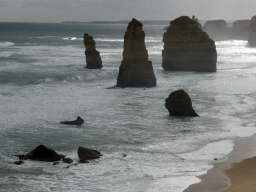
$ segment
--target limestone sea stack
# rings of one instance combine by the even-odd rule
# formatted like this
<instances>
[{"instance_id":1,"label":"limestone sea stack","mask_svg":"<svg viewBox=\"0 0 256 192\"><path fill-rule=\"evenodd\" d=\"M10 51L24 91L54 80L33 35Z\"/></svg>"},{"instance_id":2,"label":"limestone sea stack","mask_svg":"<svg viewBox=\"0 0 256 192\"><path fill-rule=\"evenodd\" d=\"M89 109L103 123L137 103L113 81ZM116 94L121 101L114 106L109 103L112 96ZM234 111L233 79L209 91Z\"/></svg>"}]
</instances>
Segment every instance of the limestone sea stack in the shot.
<instances>
[{"instance_id":1,"label":"limestone sea stack","mask_svg":"<svg viewBox=\"0 0 256 192\"><path fill-rule=\"evenodd\" d=\"M164 48L162 52L163 61L162 62L162 66L165 70L169 70L173 71L177 70L182 71L189 71L212 72L216 72L217 54L215 44L215 42L211 39L209 37L199 26L197 22L191 19L187 16L182 16L170 22L171 23L166 32L163 36Z\"/></svg>"},{"instance_id":2,"label":"limestone sea stack","mask_svg":"<svg viewBox=\"0 0 256 192\"><path fill-rule=\"evenodd\" d=\"M244 40L248 40L248 36L249 26L251 22L250 20L238 20L233 23L232 34L232 39Z\"/></svg>"},{"instance_id":3,"label":"limestone sea stack","mask_svg":"<svg viewBox=\"0 0 256 192\"><path fill-rule=\"evenodd\" d=\"M179 90L172 92L166 100L165 106L169 112L170 116L198 116L198 115L194 110L192 106L192 102L191 99L187 93L182 89L180 90Z\"/></svg>"},{"instance_id":4,"label":"limestone sea stack","mask_svg":"<svg viewBox=\"0 0 256 192\"><path fill-rule=\"evenodd\" d=\"M209 36L209 37L215 41L219 41L228 40L231 38L232 32L228 29L226 21L222 20L215 20L211 21L207 21L204 25L203 29Z\"/></svg>"},{"instance_id":5,"label":"limestone sea stack","mask_svg":"<svg viewBox=\"0 0 256 192\"><path fill-rule=\"evenodd\" d=\"M95 46L95 40L94 42L93 37L87 34L84 34L84 44L86 48L85 54L86 56L86 61L87 65L86 68L91 69L101 69L102 67L102 61L100 55L98 51L96 51Z\"/></svg>"},{"instance_id":6,"label":"limestone sea stack","mask_svg":"<svg viewBox=\"0 0 256 192\"><path fill-rule=\"evenodd\" d=\"M156 78L152 66L152 62L148 60L148 53L145 46L145 34L142 28L142 23L133 18L129 24L126 32L124 38L124 42L123 59L119 68L119 74L117 79L117 83L116 87L152 87L156 86Z\"/></svg>"},{"instance_id":7,"label":"limestone sea stack","mask_svg":"<svg viewBox=\"0 0 256 192\"><path fill-rule=\"evenodd\" d=\"M252 17L251 22L249 28L249 37L248 42L250 45L251 46L256 47L256 15Z\"/></svg>"}]
</instances>

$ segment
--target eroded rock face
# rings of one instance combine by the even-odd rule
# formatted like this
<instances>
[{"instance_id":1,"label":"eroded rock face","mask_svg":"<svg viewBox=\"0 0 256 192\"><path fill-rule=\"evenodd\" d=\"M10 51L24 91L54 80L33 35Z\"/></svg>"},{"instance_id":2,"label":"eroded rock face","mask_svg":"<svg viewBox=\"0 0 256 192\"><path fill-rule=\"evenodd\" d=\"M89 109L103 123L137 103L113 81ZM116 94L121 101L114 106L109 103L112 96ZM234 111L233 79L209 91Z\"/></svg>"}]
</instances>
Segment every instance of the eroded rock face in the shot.
<instances>
[{"instance_id":1,"label":"eroded rock face","mask_svg":"<svg viewBox=\"0 0 256 192\"><path fill-rule=\"evenodd\" d=\"M99 157L101 156L100 152L99 152L95 150L90 149L82 147L79 147L78 150L78 157L80 158L80 162L85 163L87 159L88 160L101 158Z\"/></svg>"},{"instance_id":2,"label":"eroded rock face","mask_svg":"<svg viewBox=\"0 0 256 192\"><path fill-rule=\"evenodd\" d=\"M183 89L172 92L166 100L165 106L169 112L170 116L198 116L198 115L194 110L192 106L192 102L190 97L189 96Z\"/></svg>"},{"instance_id":3,"label":"eroded rock face","mask_svg":"<svg viewBox=\"0 0 256 192\"><path fill-rule=\"evenodd\" d=\"M253 16L250 23L249 30L249 37L248 42L250 45L251 46L256 47L256 16Z\"/></svg>"},{"instance_id":4,"label":"eroded rock face","mask_svg":"<svg viewBox=\"0 0 256 192\"><path fill-rule=\"evenodd\" d=\"M87 65L86 68L93 69L101 69L102 67L102 61L100 55L98 51L96 51L95 46L95 40L94 42L93 37L87 34L84 34L84 44L86 48L85 54L86 56L86 61Z\"/></svg>"},{"instance_id":5,"label":"eroded rock face","mask_svg":"<svg viewBox=\"0 0 256 192\"><path fill-rule=\"evenodd\" d=\"M43 145L39 145L33 150L25 155L19 155L19 157L21 160L25 160L29 159L39 161L45 161L49 162L60 161L63 157L64 159L64 155L57 154L54 150L51 149L46 147Z\"/></svg>"},{"instance_id":6,"label":"eroded rock face","mask_svg":"<svg viewBox=\"0 0 256 192\"><path fill-rule=\"evenodd\" d=\"M123 59L120 67L119 68L119 74L117 80L117 87L152 87L156 86L156 80L152 66L152 62L148 60L148 53L145 46L145 34L142 28L143 24L135 19L132 19L127 28L124 38L124 44Z\"/></svg>"},{"instance_id":7,"label":"eroded rock face","mask_svg":"<svg viewBox=\"0 0 256 192\"><path fill-rule=\"evenodd\" d=\"M228 29L226 21L222 20L214 20L212 21L207 21L204 26L203 29L209 36L209 37L215 41L219 41L228 40L230 39L232 35L232 31Z\"/></svg>"},{"instance_id":8,"label":"eroded rock face","mask_svg":"<svg viewBox=\"0 0 256 192\"><path fill-rule=\"evenodd\" d=\"M166 70L192 71L211 72L216 72L217 55L215 43L206 33L201 30L197 22L193 20L186 16L182 16L172 21L166 32L163 37L164 46L164 50L162 52L163 61L162 62L162 67Z\"/></svg>"},{"instance_id":9,"label":"eroded rock face","mask_svg":"<svg viewBox=\"0 0 256 192\"><path fill-rule=\"evenodd\" d=\"M248 36L249 26L251 22L250 20L238 20L233 23L232 34L232 39L247 40L248 40Z\"/></svg>"}]
</instances>

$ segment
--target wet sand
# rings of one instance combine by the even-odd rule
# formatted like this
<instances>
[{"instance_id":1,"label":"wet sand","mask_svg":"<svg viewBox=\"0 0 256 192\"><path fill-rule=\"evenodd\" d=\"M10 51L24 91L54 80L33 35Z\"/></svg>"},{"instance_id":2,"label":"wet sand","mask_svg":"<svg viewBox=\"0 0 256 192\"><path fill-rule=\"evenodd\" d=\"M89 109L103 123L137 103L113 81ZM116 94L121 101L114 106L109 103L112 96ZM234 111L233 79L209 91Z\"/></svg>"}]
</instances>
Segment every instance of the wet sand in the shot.
<instances>
[{"instance_id":1,"label":"wet sand","mask_svg":"<svg viewBox=\"0 0 256 192\"><path fill-rule=\"evenodd\" d=\"M234 139L234 148L232 152L228 156L228 161L219 162L213 163L214 167L210 170L204 175L199 177L201 180L201 182L196 184L191 185L183 192L219 192L217 191L226 192L251 192L256 191L256 134L250 137L238 138Z\"/></svg>"}]
</instances>

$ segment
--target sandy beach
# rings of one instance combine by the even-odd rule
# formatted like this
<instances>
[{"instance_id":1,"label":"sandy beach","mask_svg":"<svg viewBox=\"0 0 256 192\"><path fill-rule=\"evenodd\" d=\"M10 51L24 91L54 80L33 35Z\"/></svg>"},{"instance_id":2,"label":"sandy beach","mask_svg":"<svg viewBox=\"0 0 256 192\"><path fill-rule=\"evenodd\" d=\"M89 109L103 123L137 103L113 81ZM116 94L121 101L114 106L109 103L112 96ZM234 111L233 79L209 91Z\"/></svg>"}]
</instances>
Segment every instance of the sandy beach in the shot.
<instances>
[{"instance_id":1,"label":"sandy beach","mask_svg":"<svg viewBox=\"0 0 256 192\"><path fill-rule=\"evenodd\" d=\"M228 160L226 161L214 163L214 167L210 170L204 175L200 176L201 182L190 186L183 192L199 192L197 191L206 192L251 192L256 191L256 152L255 148L256 144L256 135L250 136L252 137L236 138L234 141L234 148L232 152L228 156Z\"/></svg>"}]
</instances>

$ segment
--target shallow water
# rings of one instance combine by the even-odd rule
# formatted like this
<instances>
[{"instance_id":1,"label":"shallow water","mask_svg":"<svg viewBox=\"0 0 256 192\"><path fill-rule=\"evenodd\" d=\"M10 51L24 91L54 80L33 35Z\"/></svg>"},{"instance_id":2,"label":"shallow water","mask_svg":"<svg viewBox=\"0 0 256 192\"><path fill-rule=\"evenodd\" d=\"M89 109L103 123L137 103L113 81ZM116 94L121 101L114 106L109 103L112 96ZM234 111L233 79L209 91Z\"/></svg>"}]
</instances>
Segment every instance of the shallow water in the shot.
<instances>
[{"instance_id":1,"label":"shallow water","mask_svg":"<svg viewBox=\"0 0 256 192\"><path fill-rule=\"evenodd\" d=\"M127 26L123 25L93 25L71 24L0 23L0 126L0 191L148 191L162 191L182 192L188 185L200 181L196 176L204 173L213 166L211 164L216 157L220 161L225 160L226 156L233 148L232 138L239 136L249 136L256 132L253 122L247 115L255 113L255 89L253 85L256 79L256 49L248 47L246 41L227 41L217 42L218 61L216 73L179 72L172 72L162 71L161 62L163 26L143 26L146 36L146 46L149 54L149 58L152 62L157 80L157 87L151 88L105 89L116 84L117 75L122 58L123 37ZM62 163L54 167L52 163L27 161L21 167L12 163L18 159L13 155L26 153L34 148L40 143L70 157L76 162L78 161L77 150L79 146L96 149L102 152L103 157L88 164L80 164L65 168L69 165ZM164 106L165 100L171 92L182 88L188 92L193 102L193 107L200 117L192 118L184 118L170 117ZM96 47L100 52L104 67L100 70L93 70L85 69L84 45L82 41L83 33L88 33L93 36L96 42ZM81 126L70 126L59 124L60 121L76 119L79 114L86 122Z\"/></svg>"}]
</instances>

